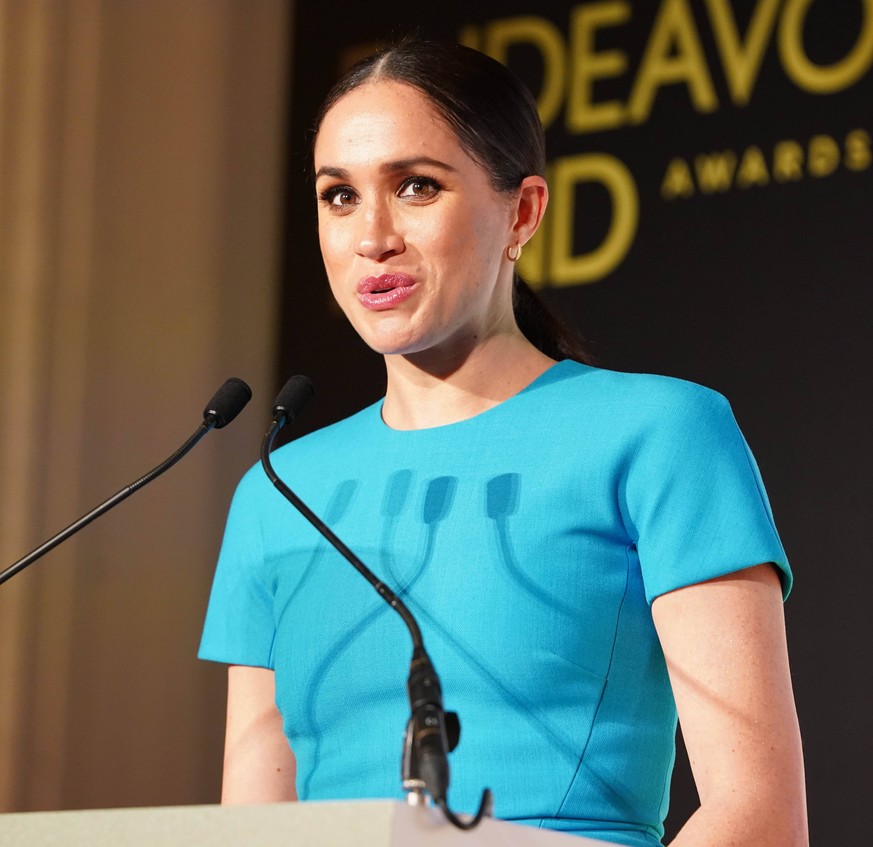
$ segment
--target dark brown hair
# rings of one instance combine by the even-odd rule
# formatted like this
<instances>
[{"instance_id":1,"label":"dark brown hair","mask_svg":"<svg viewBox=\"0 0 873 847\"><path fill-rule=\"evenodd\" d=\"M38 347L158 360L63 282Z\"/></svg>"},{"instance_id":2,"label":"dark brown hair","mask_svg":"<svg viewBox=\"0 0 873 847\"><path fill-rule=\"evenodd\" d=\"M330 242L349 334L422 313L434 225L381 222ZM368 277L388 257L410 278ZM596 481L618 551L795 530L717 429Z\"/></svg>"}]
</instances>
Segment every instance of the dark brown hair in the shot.
<instances>
[{"instance_id":1,"label":"dark brown hair","mask_svg":"<svg viewBox=\"0 0 873 847\"><path fill-rule=\"evenodd\" d=\"M345 95L365 83L383 80L403 83L418 89L428 98L455 133L462 147L487 173L494 189L500 192L515 192L525 177L532 175L545 176L546 161L544 132L533 96L524 84L503 65L485 54L464 46L417 40L406 40L360 61L344 74L328 93L317 116L314 129L316 135L327 112ZM513 303L515 318L520 330L531 343L551 358L588 361L582 340L559 320L516 273L513 290Z\"/></svg>"}]
</instances>

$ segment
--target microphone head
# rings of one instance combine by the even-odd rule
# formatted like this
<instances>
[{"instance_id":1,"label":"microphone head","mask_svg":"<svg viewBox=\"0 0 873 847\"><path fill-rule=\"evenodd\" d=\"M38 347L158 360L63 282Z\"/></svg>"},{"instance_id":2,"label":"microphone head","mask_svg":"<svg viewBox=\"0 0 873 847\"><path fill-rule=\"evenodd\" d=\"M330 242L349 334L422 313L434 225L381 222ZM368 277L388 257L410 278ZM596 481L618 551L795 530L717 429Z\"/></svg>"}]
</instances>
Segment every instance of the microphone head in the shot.
<instances>
[{"instance_id":1,"label":"microphone head","mask_svg":"<svg viewBox=\"0 0 873 847\"><path fill-rule=\"evenodd\" d=\"M290 378L280 391L276 398L272 409L274 420L283 422L296 418L303 410L314 395L314 388L310 379L305 376L297 375Z\"/></svg>"},{"instance_id":2,"label":"microphone head","mask_svg":"<svg viewBox=\"0 0 873 847\"><path fill-rule=\"evenodd\" d=\"M210 400L203 412L204 422L212 422L215 428L222 428L232 421L250 400L252 395L251 389L246 382L238 378L228 378Z\"/></svg>"}]
</instances>

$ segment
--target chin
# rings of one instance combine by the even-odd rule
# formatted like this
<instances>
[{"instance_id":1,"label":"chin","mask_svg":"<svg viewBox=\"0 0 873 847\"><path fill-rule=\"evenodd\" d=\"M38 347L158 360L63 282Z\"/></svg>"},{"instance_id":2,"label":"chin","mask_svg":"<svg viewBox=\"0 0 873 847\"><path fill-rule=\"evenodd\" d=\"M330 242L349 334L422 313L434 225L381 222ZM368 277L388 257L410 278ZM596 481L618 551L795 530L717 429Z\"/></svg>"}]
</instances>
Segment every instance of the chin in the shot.
<instances>
[{"instance_id":1,"label":"chin","mask_svg":"<svg viewBox=\"0 0 873 847\"><path fill-rule=\"evenodd\" d=\"M366 342L370 349L382 356L398 356L411 355L421 351L419 348L413 345L390 344L382 343L374 343Z\"/></svg>"},{"instance_id":2,"label":"chin","mask_svg":"<svg viewBox=\"0 0 873 847\"><path fill-rule=\"evenodd\" d=\"M375 352L381 355L400 355L422 351L427 346L421 339L409 332L377 331L367 327L355 326L357 332L367 346Z\"/></svg>"}]
</instances>

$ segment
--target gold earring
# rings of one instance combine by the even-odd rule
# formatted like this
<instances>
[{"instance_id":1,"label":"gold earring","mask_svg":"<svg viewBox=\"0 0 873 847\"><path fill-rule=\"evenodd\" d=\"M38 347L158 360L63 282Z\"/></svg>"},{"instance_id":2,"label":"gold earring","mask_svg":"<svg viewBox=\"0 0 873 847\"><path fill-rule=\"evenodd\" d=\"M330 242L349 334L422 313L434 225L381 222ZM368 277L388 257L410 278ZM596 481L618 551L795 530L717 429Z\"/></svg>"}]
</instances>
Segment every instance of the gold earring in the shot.
<instances>
[{"instance_id":1,"label":"gold earring","mask_svg":"<svg viewBox=\"0 0 873 847\"><path fill-rule=\"evenodd\" d=\"M522 245L512 245L506 248L506 255L509 261L513 263L517 262L520 258L522 254Z\"/></svg>"}]
</instances>

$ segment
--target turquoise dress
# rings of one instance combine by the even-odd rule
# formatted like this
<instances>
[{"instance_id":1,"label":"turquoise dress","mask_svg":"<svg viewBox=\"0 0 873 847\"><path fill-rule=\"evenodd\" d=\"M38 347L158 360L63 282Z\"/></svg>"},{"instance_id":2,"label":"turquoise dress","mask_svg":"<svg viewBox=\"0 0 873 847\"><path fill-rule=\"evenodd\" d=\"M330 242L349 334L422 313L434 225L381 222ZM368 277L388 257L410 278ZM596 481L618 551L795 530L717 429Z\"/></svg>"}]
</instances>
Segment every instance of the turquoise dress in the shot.
<instances>
[{"instance_id":1,"label":"turquoise dress","mask_svg":"<svg viewBox=\"0 0 873 847\"><path fill-rule=\"evenodd\" d=\"M787 595L791 577L758 470L724 398L698 385L666 377L615 373L564 360L509 400L469 420L430 429L397 432L383 424L380 403L276 450L273 464L282 478L380 577L393 586L416 615L443 686L445 706L462 718L461 742L451 757L450 804L459 811L474 812L483 786L493 788L496 817L630 845L660 844L675 750L676 709L651 613L651 602L665 592L764 562L776 563ZM199 652L202 659L275 669L277 703L297 762L297 791L302 799L399 798L401 741L408 714L405 683L412 646L401 619L274 489L258 466L242 479L232 504Z\"/></svg>"}]
</instances>

